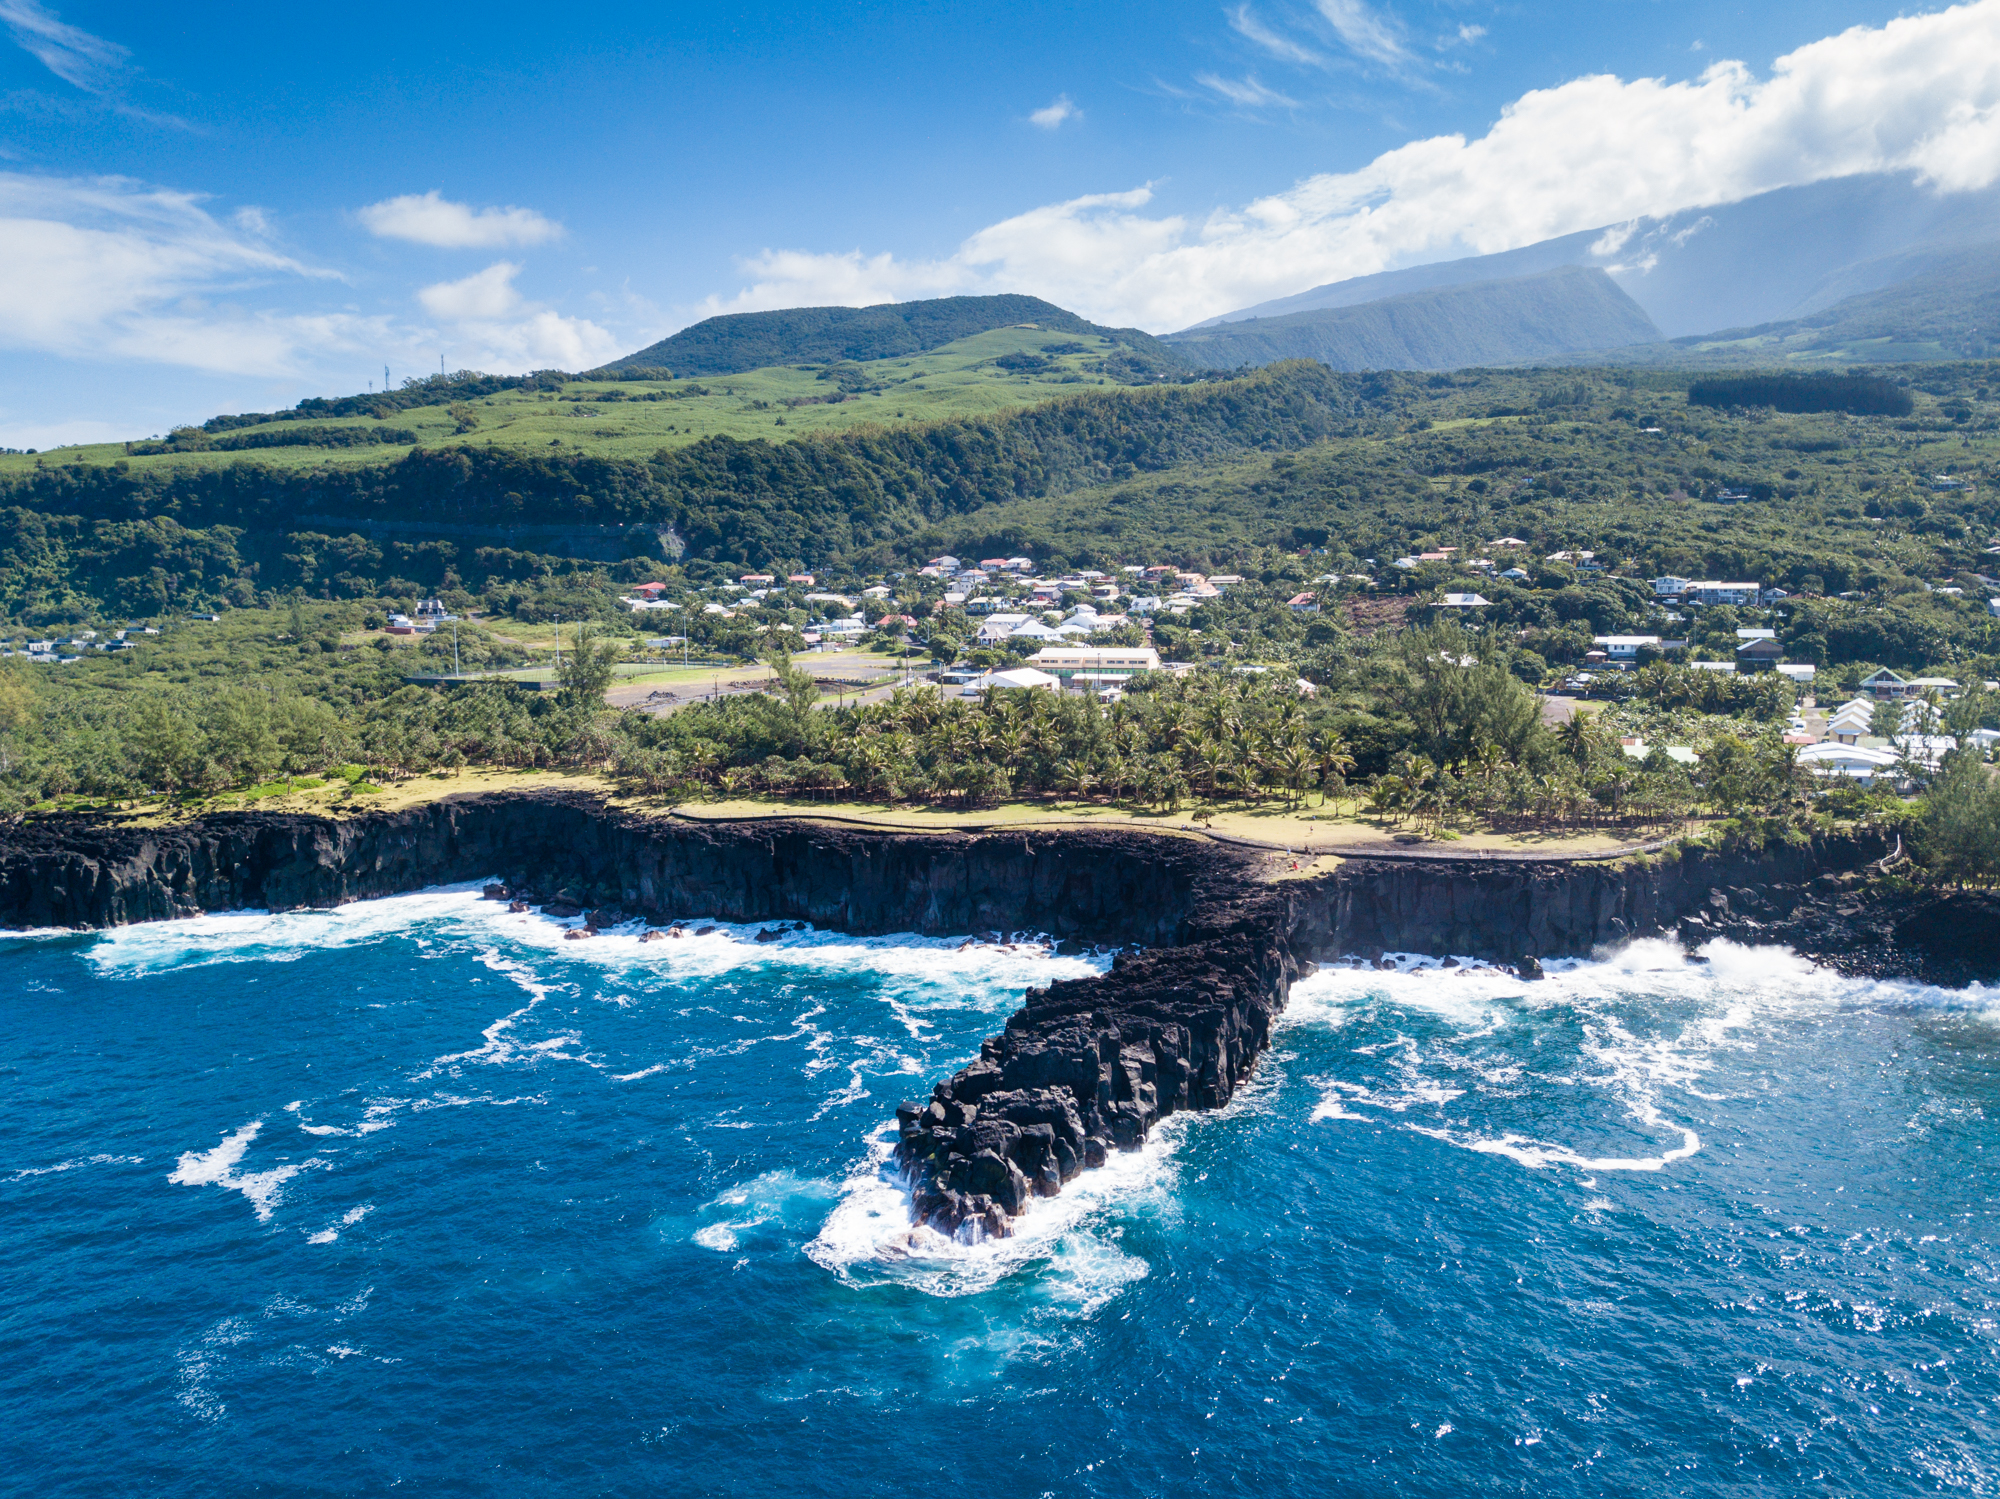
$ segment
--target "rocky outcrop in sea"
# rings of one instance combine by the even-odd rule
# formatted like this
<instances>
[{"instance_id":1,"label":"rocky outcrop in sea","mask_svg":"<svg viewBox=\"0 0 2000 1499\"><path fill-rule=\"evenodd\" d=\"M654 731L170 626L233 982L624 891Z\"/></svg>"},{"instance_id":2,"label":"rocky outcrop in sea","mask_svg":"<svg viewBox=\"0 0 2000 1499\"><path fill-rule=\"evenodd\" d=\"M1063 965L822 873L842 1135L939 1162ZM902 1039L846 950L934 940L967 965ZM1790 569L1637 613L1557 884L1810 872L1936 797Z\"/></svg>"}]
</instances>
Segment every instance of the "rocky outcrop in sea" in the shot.
<instances>
[{"instance_id":1,"label":"rocky outcrop in sea","mask_svg":"<svg viewBox=\"0 0 2000 1499\"><path fill-rule=\"evenodd\" d=\"M1351 857L1326 872L1296 875L1267 853L1176 834L1102 828L907 834L798 820L717 824L619 811L587 795L535 793L451 797L408 810L335 818L232 812L153 829L64 816L25 821L0 832L0 925L93 928L243 907L321 908L440 884L497 876L492 895L586 921L580 934L628 919L806 923L858 933L1039 934L1070 945L1118 949L1108 972L1035 990L971 1064L898 1109L898 1151L919 1220L952 1234L1002 1234L1033 1203L1117 1151L1136 1148L1165 1116L1226 1105L1253 1071L1294 981L1318 962L1380 960L1386 952L1444 954L1505 965L1532 981L1544 959L1582 955L1644 935L1784 943L1846 971L1956 983L2000 977L2000 900L1917 890L1880 873L1895 852L1869 833L1739 853L1700 849L1605 861L1416 855Z\"/></svg>"}]
</instances>

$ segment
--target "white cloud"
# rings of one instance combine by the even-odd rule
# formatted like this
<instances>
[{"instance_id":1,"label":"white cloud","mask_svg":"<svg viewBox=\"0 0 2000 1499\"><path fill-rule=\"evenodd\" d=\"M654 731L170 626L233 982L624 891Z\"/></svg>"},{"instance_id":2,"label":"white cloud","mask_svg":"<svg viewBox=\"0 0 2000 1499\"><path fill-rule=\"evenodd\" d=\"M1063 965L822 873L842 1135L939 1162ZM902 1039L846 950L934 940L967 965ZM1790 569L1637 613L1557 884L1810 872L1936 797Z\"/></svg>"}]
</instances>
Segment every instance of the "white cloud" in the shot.
<instances>
[{"instance_id":1,"label":"white cloud","mask_svg":"<svg viewBox=\"0 0 2000 1499\"><path fill-rule=\"evenodd\" d=\"M521 306L523 301L511 282L523 267L503 260L459 281L440 283L422 289L418 294L419 301L433 316L449 320L490 319L508 316Z\"/></svg>"},{"instance_id":2,"label":"white cloud","mask_svg":"<svg viewBox=\"0 0 2000 1499\"><path fill-rule=\"evenodd\" d=\"M336 277L272 246L262 214L246 209L222 223L197 196L116 178L62 179L0 172L0 348L93 360L163 363L207 372L304 380L330 368L390 360L400 367L429 364L443 351L457 366L517 371L540 367L584 368L617 356L625 342L597 324L525 300L513 283L521 267L505 260L464 279L423 288L417 296L432 326L413 325L391 315L282 305Z\"/></svg>"},{"instance_id":3,"label":"white cloud","mask_svg":"<svg viewBox=\"0 0 2000 1499\"><path fill-rule=\"evenodd\" d=\"M35 0L0 0L0 19L16 43L62 79L87 92L101 92L110 86L128 56L128 50L63 22Z\"/></svg>"},{"instance_id":4,"label":"white cloud","mask_svg":"<svg viewBox=\"0 0 2000 1499\"><path fill-rule=\"evenodd\" d=\"M1344 45L1361 58L1398 69L1411 61L1410 53L1401 36L1400 28L1389 18L1372 10L1361 0L1316 0L1316 8Z\"/></svg>"},{"instance_id":5,"label":"white cloud","mask_svg":"<svg viewBox=\"0 0 2000 1499\"><path fill-rule=\"evenodd\" d=\"M314 280L329 275L276 250L244 224L231 231L208 214L197 195L153 188L120 178L66 179L0 173L0 259L9 269L0 280L0 345L65 355L163 361L212 370L283 372L296 368L300 345L314 341L338 342L365 321L346 316L305 320L248 312L212 300L276 280Z\"/></svg>"},{"instance_id":6,"label":"white cloud","mask_svg":"<svg viewBox=\"0 0 2000 1499\"><path fill-rule=\"evenodd\" d=\"M1227 79L1209 72L1196 75L1197 83L1233 103L1249 108L1272 107L1298 108L1298 101L1267 87L1252 74L1240 79Z\"/></svg>"},{"instance_id":7,"label":"white cloud","mask_svg":"<svg viewBox=\"0 0 2000 1499\"><path fill-rule=\"evenodd\" d=\"M562 237L563 226L532 210L518 207L472 209L471 205L445 200L436 189L424 194L406 194L360 208L357 216L369 231L379 237L399 239L441 248L498 248L511 245L532 246Z\"/></svg>"},{"instance_id":8,"label":"white cloud","mask_svg":"<svg viewBox=\"0 0 2000 1499\"><path fill-rule=\"evenodd\" d=\"M1226 13L1230 26L1241 35L1281 61L1310 66L1323 66L1326 60L1320 53L1277 31L1258 18L1248 4L1243 4Z\"/></svg>"},{"instance_id":9,"label":"white cloud","mask_svg":"<svg viewBox=\"0 0 2000 1499\"><path fill-rule=\"evenodd\" d=\"M512 282L523 267L503 260L460 280L435 284L419 290L418 299L428 314L449 325L443 336L459 356L459 366L501 370L544 368L585 369L606 362L625 350L620 338L589 320L565 316L524 300Z\"/></svg>"},{"instance_id":10,"label":"white cloud","mask_svg":"<svg viewBox=\"0 0 2000 1499\"><path fill-rule=\"evenodd\" d=\"M1482 137L1450 135L1412 141L1351 172L1317 174L1280 193L1201 216L1149 216L1150 188L1054 203L990 226L938 261L910 262L883 255L767 251L745 263L752 282L731 298L710 298L699 313L829 302L849 305L958 292L1021 291L1041 295L1101 321L1166 329L1313 285L1449 255L1496 252L1567 233L1741 199L1771 189L1864 172L1913 170L1941 191L1970 190L2000 180L2000 0L1974 3L1842 32L1787 53L1760 79L1741 63L1719 62L1692 80L1581 78L1517 98Z\"/></svg>"},{"instance_id":11,"label":"white cloud","mask_svg":"<svg viewBox=\"0 0 2000 1499\"><path fill-rule=\"evenodd\" d=\"M1062 94L1046 106L1032 112L1028 117L1031 123L1043 129L1054 130L1071 118L1079 118L1081 113L1066 94Z\"/></svg>"}]
</instances>

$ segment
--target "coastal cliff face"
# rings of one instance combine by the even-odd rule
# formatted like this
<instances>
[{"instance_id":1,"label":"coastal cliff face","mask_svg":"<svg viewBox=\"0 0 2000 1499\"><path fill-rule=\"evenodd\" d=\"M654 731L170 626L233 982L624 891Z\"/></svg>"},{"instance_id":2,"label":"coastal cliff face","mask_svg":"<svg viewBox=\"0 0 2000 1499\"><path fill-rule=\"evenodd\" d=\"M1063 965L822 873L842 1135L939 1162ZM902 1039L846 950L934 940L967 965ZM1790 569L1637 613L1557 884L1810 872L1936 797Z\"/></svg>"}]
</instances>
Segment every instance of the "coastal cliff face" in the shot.
<instances>
[{"instance_id":1,"label":"coastal cliff face","mask_svg":"<svg viewBox=\"0 0 2000 1499\"><path fill-rule=\"evenodd\" d=\"M918 1219L951 1234L1002 1234L1029 1205L1118 1149L1136 1148L1159 1120L1181 1110L1221 1108L1251 1074L1294 980L1320 962L1420 951L1513 965L1531 979L1541 958L1582 955L1642 935L1786 942L1854 971L1922 975L1951 984L2000 973L2000 903L1973 897L1871 898L1861 868L1888 851L1866 836L1738 855L1708 851L1603 864L1463 858L1358 858L1313 877L1274 879L1269 856L1180 837L1102 828L1026 832L894 833L798 821L715 824L623 814L587 796L540 793L450 798L418 808L336 821L295 815L221 814L167 829L130 830L59 818L0 833L0 925L96 927L245 907L327 907L443 883L497 877L510 897L573 913L592 907L659 920L801 921L863 934L1032 932L1122 948L1109 972L1036 990L969 1066L899 1109L898 1160L910 1183Z\"/></svg>"},{"instance_id":2,"label":"coastal cliff face","mask_svg":"<svg viewBox=\"0 0 2000 1499\"><path fill-rule=\"evenodd\" d=\"M618 814L588 796L505 794L451 798L406 811L340 820L235 812L158 830L124 830L80 821L50 820L0 834L0 925L99 927L245 907L324 908L432 885L492 877L580 907L618 907L638 915L800 920L859 933L954 933L1027 929L1096 942L1168 945L1217 858L1201 845L1106 834L893 834L843 829L805 822L707 824Z\"/></svg>"}]
</instances>

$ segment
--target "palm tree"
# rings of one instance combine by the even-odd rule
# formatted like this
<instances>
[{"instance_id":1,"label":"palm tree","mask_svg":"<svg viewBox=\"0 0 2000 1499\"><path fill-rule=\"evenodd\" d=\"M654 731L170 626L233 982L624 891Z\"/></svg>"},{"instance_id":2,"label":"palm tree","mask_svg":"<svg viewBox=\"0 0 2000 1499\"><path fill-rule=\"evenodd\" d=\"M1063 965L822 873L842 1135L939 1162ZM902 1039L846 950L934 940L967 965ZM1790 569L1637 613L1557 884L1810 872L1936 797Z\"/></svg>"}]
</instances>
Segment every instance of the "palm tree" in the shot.
<instances>
[{"instance_id":1,"label":"palm tree","mask_svg":"<svg viewBox=\"0 0 2000 1499\"><path fill-rule=\"evenodd\" d=\"M1275 765L1285 787L1293 793L1292 801L1303 797L1303 790L1315 767L1315 755L1301 742L1294 740L1281 747L1276 756Z\"/></svg>"},{"instance_id":2,"label":"palm tree","mask_svg":"<svg viewBox=\"0 0 2000 1499\"><path fill-rule=\"evenodd\" d=\"M1218 738L1205 738L1196 746L1195 757L1201 768L1201 784L1205 795L1212 799L1216 796L1218 780L1222 770L1229 760L1228 746Z\"/></svg>"},{"instance_id":3,"label":"palm tree","mask_svg":"<svg viewBox=\"0 0 2000 1499\"><path fill-rule=\"evenodd\" d=\"M1555 735L1561 752L1580 765L1586 764L1591 756L1593 741L1587 718L1581 711L1572 710L1571 716L1558 728Z\"/></svg>"},{"instance_id":4,"label":"palm tree","mask_svg":"<svg viewBox=\"0 0 2000 1499\"><path fill-rule=\"evenodd\" d=\"M1065 759L1055 766L1055 777L1058 787L1068 791L1076 801L1082 801L1096 780L1087 763L1073 759Z\"/></svg>"},{"instance_id":5,"label":"palm tree","mask_svg":"<svg viewBox=\"0 0 2000 1499\"><path fill-rule=\"evenodd\" d=\"M1346 775L1354 769L1355 759L1338 735L1330 734L1316 742L1314 753L1316 777L1322 793L1323 801L1328 794L1336 795L1344 787Z\"/></svg>"}]
</instances>

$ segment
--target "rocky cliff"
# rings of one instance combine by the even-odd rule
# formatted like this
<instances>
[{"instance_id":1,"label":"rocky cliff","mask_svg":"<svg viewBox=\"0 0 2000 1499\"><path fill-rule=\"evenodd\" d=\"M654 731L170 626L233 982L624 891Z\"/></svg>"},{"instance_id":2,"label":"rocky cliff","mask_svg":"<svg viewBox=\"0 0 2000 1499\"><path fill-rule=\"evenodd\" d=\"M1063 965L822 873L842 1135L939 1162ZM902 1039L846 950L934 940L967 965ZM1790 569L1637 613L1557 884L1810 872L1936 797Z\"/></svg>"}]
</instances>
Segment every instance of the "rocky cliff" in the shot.
<instances>
[{"instance_id":1,"label":"rocky cliff","mask_svg":"<svg viewBox=\"0 0 2000 1499\"><path fill-rule=\"evenodd\" d=\"M715 824L620 813L585 795L539 794L456 797L405 811L334 820L289 815L223 814L165 829L129 829L67 818L19 825L0 835L0 925L95 927L240 907L321 907L448 882L495 877L510 896L561 910L605 909L654 919L798 920L859 933L1035 932L1123 949L1107 973L1037 989L972 1063L899 1111L898 1159L909 1178L918 1218L948 1232L1001 1234L1028 1205L1117 1149L1135 1148L1164 1116L1226 1104L1253 1069L1294 980L1318 962L1426 951L1513 965L1531 979L1539 962L1653 934L1786 942L1849 969L1957 982L2000 976L2000 903L1978 898L1871 894L1865 867L1886 850L1866 836L1744 854L1701 851L1603 863L1463 858L1355 858L1314 877L1283 877L1267 855L1178 836L1108 829L964 833L896 833L797 821Z\"/></svg>"}]
</instances>

